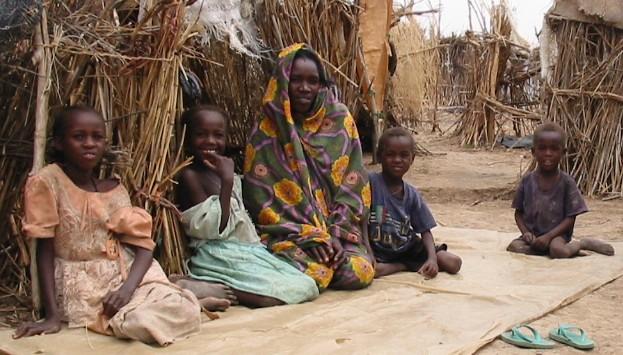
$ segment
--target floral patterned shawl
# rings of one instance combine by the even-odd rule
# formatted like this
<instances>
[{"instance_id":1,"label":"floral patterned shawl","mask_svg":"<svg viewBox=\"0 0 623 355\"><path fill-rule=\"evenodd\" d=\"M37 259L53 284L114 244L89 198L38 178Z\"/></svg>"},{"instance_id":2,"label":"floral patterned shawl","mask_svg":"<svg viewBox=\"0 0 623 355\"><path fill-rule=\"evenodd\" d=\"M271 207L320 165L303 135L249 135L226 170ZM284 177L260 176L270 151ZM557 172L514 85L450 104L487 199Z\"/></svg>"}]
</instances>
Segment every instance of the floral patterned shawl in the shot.
<instances>
[{"instance_id":1,"label":"floral patterned shawl","mask_svg":"<svg viewBox=\"0 0 623 355\"><path fill-rule=\"evenodd\" d=\"M245 203L258 228L263 241L270 245L283 241L291 241L301 247L306 247L321 243L328 243L332 237L355 243L361 243L361 218L367 215L370 203L370 188L366 171L363 166L361 145L354 120L346 106L337 101L329 88L321 88L315 100L311 115L301 124L295 123L291 111L288 93L289 79L296 52L302 48L311 49L302 44L295 44L283 50L278 57L277 67L273 76L270 80L264 97L261 118L252 131L249 142L246 147L244 169L244 191Z\"/></svg>"}]
</instances>

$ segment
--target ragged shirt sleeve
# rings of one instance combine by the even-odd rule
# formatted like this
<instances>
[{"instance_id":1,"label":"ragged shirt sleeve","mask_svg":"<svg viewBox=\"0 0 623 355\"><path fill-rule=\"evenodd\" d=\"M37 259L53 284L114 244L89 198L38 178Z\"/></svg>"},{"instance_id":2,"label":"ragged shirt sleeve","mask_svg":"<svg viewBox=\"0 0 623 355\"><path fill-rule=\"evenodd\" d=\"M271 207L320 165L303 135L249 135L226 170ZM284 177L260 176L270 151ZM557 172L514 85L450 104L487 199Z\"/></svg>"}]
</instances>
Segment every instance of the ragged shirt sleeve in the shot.
<instances>
[{"instance_id":1,"label":"ragged shirt sleeve","mask_svg":"<svg viewBox=\"0 0 623 355\"><path fill-rule=\"evenodd\" d=\"M432 229L437 225L432 213L424 200L417 190L412 189L412 194L413 198L410 204L412 205L411 210L411 218L413 230L417 233L422 233Z\"/></svg>"},{"instance_id":2,"label":"ragged shirt sleeve","mask_svg":"<svg viewBox=\"0 0 623 355\"><path fill-rule=\"evenodd\" d=\"M520 181L520 182L517 188L511 207L516 210L523 212L524 208L525 191L525 187L527 176Z\"/></svg>"},{"instance_id":3,"label":"ragged shirt sleeve","mask_svg":"<svg viewBox=\"0 0 623 355\"><path fill-rule=\"evenodd\" d=\"M564 202L565 213L565 217L573 217L579 215L583 213L588 212L588 208L586 204L584 199L581 194L574 179L569 176L565 176L566 184Z\"/></svg>"},{"instance_id":4,"label":"ragged shirt sleeve","mask_svg":"<svg viewBox=\"0 0 623 355\"><path fill-rule=\"evenodd\" d=\"M137 246L149 250L155 249L155 242L151 239L152 227L152 217L145 210L138 207L123 207L114 212L107 223L107 228L116 235L120 242L131 245Z\"/></svg>"},{"instance_id":5,"label":"ragged shirt sleeve","mask_svg":"<svg viewBox=\"0 0 623 355\"><path fill-rule=\"evenodd\" d=\"M230 235L235 228L234 218L234 214L230 212L230 217L226 226L222 232L219 232L219 228L222 214L219 196L214 195L209 197L201 203L187 210L182 213L182 221L186 234L191 237L197 239L223 239Z\"/></svg>"},{"instance_id":6,"label":"ragged shirt sleeve","mask_svg":"<svg viewBox=\"0 0 623 355\"><path fill-rule=\"evenodd\" d=\"M25 217L23 223L22 230L25 235L30 238L50 238L55 237L56 228L59 224L58 206L55 193L46 181L41 176L32 176L27 181L24 192L24 201Z\"/></svg>"}]
</instances>

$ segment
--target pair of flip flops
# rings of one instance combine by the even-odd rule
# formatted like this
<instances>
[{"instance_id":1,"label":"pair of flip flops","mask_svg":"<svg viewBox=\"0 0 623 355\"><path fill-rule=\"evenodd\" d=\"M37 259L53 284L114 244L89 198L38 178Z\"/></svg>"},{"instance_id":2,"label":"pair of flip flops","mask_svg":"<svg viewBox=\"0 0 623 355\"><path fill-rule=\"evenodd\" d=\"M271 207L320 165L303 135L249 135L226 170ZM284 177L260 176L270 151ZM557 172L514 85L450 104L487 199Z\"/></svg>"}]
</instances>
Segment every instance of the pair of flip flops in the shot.
<instances>
[{"instance_id":1,"label":"pair of flip flops","mask_svg":"<svg viewBox=\"0 0 623 355\"><path fill-rule=\"evenodd\" d=\"M510 344L520 347L538 349L550 349L554 347L555 343L547 339L542 338L538 331L532 327L524 324L514 327L500 336L502 340ZM573 347L578 349L587 350L594 348L594 341L589 338L583 329L571 324L564 324L551 330L549 334L549 338L556 341ZM529 330L531 334L526 334L521 331L522 328Z\"/></svg>"}]
</instances>

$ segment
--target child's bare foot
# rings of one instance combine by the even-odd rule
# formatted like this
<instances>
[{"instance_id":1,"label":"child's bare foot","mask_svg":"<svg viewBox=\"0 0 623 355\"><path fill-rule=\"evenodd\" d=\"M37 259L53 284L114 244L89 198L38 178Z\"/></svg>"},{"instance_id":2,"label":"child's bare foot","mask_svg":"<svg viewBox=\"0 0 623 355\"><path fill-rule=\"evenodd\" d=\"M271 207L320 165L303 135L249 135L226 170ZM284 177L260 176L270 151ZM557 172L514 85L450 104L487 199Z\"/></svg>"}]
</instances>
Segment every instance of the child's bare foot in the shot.
<instances>
[{"instance_id":1,"label":"child's bare foot","mask_svg":"<svg viewBox=\"0 0 623 355\"><path fill-rule=\"evenodd\" d=\"M382 263L378 262L376 266L375 271L375 278L378 278L384 276L407 270L407 266L401 263Z\"/></svg>"},{"instance_id":2,"label":"child's bare foot","mask_svg":"<svg viewBox=\"0 0 623 355\"><path fill-rule=\"evenodd\" d=\"M225 299L221 299L213 297L206 297L202 299L199 299L199 301L202 307L203 307L209 311L224 311L231 306L231 302L229 300Z\"/></svg>"},{"instance_id":3,"label":"child's bare foot","mask_svg":"<svg viewBox=\"0 0 623 355\"><path fill-rule=\"evenodd\" d=\"M237 304L237 299L232 289L226 285L191 279L192 278L183 277L176 280L175 284L180 287L191 291L200 300L206 298L214 298L227 300L232 304Z\"/></svg>"},{"instance_id":4,"label":"child's bare foot","mask_svg":"<svg viewBox=\"0 0 623 355\"><path fill-rule=\"evenodd\" d=\"M593 251L597 253L609 256L613 256L615 253L614 248L609 244L597 239L591 238L584 238L580 240L581 249Z\"/></svg>"}]
</instances>

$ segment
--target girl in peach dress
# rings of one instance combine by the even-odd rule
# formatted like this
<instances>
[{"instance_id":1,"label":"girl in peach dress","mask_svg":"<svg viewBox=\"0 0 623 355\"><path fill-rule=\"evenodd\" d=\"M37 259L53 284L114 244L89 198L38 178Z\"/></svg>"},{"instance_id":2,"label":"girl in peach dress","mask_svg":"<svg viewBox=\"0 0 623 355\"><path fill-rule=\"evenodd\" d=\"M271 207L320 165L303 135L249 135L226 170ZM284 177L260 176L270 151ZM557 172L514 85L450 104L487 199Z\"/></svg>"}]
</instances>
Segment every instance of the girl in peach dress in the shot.
<instances>
[{"instance_id":1,"label":"girl in peach dress","mask_svg":"<svg viewBox=\"0 0 623 355\"><path fill-rule=\"evenodd\" d=\"M22 324L15 332L15 338L60 331L62 322L67 322L69 327L86 327L95 332L164 346L200 330L201 305L193 294L170 283L158 262L153 259L152 252L155 245L151 238L152 217L140 208L132 207L128 192L116 179L98 179L95 173L106 149L105 124L100 115L89 107L69 107L55 118L53 146L58 156L55 163L45 167L27 181L24 198L25 206L24 234L30 238L37 238L37 259L45 319L40 322Z\"/></svg>"}]
</instances>

